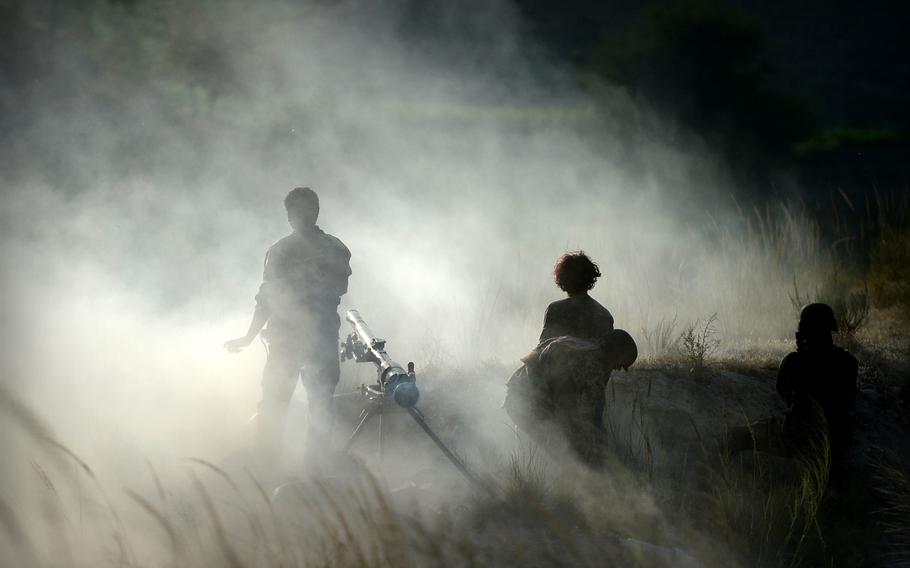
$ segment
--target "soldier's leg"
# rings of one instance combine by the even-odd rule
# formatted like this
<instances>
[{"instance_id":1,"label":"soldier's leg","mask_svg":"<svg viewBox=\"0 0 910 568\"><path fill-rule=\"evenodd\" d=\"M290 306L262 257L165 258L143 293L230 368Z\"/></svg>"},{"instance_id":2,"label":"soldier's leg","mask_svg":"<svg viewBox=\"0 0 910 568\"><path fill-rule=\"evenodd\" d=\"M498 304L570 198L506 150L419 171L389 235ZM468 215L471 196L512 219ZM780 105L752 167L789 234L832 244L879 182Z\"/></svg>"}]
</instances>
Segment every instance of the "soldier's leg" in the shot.
<instances>
[{"instance_id":1,"label":"soldier's leg","mask_svg":"<svg viewBox=\"0 0 910 568\"><path fill-rule=\"evenodd\" d=\"M338 341L337 336L319 338L318 342L314 340L314 345L305 358L303 373L303 383L306 389L309 406L308 448L316 450L324 448L328 449L330 445L334 418L334 393L340 377L340 363L337 349Z\"/></svg>"},{"instance_id":2,"label":"soldier's leg","mask_svg":"<svg viewBox=\"0 0 910 568\"><path fill-rule=\"evenodd\" d=\"M848 422L841 424L836 424L829 428L829 435L831 455L831 478L837 480L846 480L849 476L853 435L852 422Z\"/></svg>"},{"instance_id":3,"label":"soldier's leg","mask_svg":"<svg viewBox=\"0 0 910 568\"><path fill-rule=\"evenodd\" d=\"M602 381L597 384L591 396L593 400L591 406L592 410L591 421L595 428L602 431L605 430L604 419L604 414L606 407L606 381Z\"/></svg>"},{"instance_id":4,"label":"soldier's leg","mask_svg":"<svg viewBox=\"0 0 910 568\"><path fill-rule=\"evenodd\" d=\"M535 403L535 392L531 383L528 366L522 366L514 372L506 384L506 395L503 403L503 407L518 429L526 432L533 437L541 432L532 431L537 423L543 420L542 412L538 409Z\"/></svg>"},{"instance_id":5,"label":"soldier's leg","mask_svg":"<svg viewBox=\"0 0 910 568\"><path fill-rule=\"evenodd\" d=\"M744 451L760 451L785 456L789 453L783 438L782 425L781 419L777 417L770 417L755 421L746 426L731 428L727 433L723 445L723 450L731 456Z\"/></svg>"},{"instance_id":6,"label":"soldier's leg","mask_svg":"<svg viewBox=\"0 0 910 568\"><path fill-rule=\"evenodd\" d=\"M741 452L757 449L754 432L751 426L738 426L729 429L725 434L723 439L720 445L720 449L727 455L734 455Z\"/></svg>"},{"instance_id":7,"label":"soldier's leg","mask_svg":"<svg viewBox=\"0 0 910 568\"><path fill-rule=\"evenodd\" d=\"M259 446L262 454L267 461L274 462L280 455L289 401L296 387L300 372L301 353L299 348L289 341L271 340L268 344L268 357L263 371L262 388L262 397L258 406L258 411L255 419Z\"/></svg>"},{"instance_id":8,"label":"soldier's leg","mask_svg":"<svg viewBox=\"0 0 910 568\"><path fill-rule=\"evenodd\" d=\"M568 427L566 431L571 447L581 461L591 467L603 467L606 462L607 444L606 433L602 425L589 418L573 417L568 422Z\"/></svg>"},{"instance_id":9,"label":"soldier's leg","mask_svg":"<svg viewBox=\"0 0 910 568\"><path fill-rule=\"evenodd\" d=\"M525 393L513 391L507 393L503 407L517 428L516 434L521 433L519 439L523 442L528 442L532 440L537 444L543 447L548 447L548 440L552 434L549 422L550 414L540 407ZM520 438L525 436L527 439Z\"/></svg>"},{"instance_id":10,"label":"soldier's leg","mask_svg":"<svg viewBox=\"0 0 910 568\"><path fill-rule=\"evenodd\" d=\"M571 432L574 446L576 451L589 466L600 467L604 465L606 460L607 438L603 420L603 415L606 405L605 381L597 381L585 392L578 402L578 409Z\"/></svg>"}]
</instances>

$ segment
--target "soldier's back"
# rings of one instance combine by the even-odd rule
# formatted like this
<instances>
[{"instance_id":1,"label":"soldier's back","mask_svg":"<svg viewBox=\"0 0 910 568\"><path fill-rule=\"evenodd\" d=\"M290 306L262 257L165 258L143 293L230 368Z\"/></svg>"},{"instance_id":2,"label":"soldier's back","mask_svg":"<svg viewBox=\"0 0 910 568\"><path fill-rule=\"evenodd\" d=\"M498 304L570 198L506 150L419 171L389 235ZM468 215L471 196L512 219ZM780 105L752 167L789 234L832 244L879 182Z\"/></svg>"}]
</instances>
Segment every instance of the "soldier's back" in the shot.
<instances>
[{"instance_id":1,"label":"soldier's back","mask_svg":"<svg viewBox=\"0 0 910 568\"><path fill-rule=\"evenodd\" d=\"M285 320L291 324L323 314L328 317L335 313L341 297L346 293L350 274L350 252L339 239L317 228L306 234L293 233L279 240L270 247L266 258L261 299L268 306L273 319L273 327Z\"/></svg>"},{"instance_id":2,"label":"soldier's back","mask_svg":"<svg viewBox=\"0 0 910 568\"><path fill-rule=\"evenodd\" d=\"M581 294L553 302L547 307L543 331L540 338L541 341L555 337L566 335L591 340L597 340L603 338L609 331L613 330L614 322L612 314L601 304L586 294Z\"/></svg>"},{"instance_id":3,"label":"soldier's back","mask_svg":"<svg viewBox=\"0 0 910 568\"><path fill-rule=\"evenodd\" d=\"M780 380L790 392L792 397L791 415L802 420L811 420L815 411L814 405L820 406L830 427L837 427L849 418L853 410L856 385L858 364L856 358L846 350L835 346L829 349L797 351L787 355L782 363Z\"/></svg>"}]
</instances>

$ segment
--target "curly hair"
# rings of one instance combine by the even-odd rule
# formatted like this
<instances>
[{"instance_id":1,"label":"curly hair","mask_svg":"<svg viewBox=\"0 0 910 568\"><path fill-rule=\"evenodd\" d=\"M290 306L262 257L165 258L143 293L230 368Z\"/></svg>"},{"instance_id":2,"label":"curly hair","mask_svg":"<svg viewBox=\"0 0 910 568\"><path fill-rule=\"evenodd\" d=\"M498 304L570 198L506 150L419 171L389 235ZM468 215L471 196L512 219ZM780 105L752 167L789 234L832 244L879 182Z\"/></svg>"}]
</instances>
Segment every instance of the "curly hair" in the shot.
<instances>
[{"instance_id":1,"label":"curly hair","mask_svg":"<svg viewBox=\"0 0 910 568\"><path fill-rule=\"evenodd\" d=\"M288 193L284 200L284 204L287 210L297 209L301 208L306 209L313 209L318 212L319 210L319 199L316 193L308 187L296 187Z\"/></svg>"},{"instance_id":2,"label":"curly hair","mask_svg":"<svg viewBox=\"0 0 910 568\"><path fill-rule=\"evenodd\" d=\"M586 292L594 287L596 281L601 275L599 268L582 250L567 253L560 257L554 268L555 284L562 290L570 294Z\"/></svg>"}]
</instances>

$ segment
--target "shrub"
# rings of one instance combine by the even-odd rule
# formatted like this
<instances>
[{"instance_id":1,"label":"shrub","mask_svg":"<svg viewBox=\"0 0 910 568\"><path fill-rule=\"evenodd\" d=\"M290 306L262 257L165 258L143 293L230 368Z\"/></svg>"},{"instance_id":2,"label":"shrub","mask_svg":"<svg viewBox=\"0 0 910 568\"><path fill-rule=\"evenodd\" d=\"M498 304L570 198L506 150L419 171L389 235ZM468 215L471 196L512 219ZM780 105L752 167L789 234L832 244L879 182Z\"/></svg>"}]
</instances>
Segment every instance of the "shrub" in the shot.
<instances>
[{"instance_id":1,"label":"shrub","mask_svg":"<svg viewBox=\"0 0 910 568\"><path fill-rule=\"evenodd\" d=\"M821 286L817 288L814 294L802 294L794 277L794 289L790 297L792 305L798 312L804 305L814 302L820 302L828 304L833 310L838 323L839 333L845 338L851 338L866 324L870 310L869 293L867 285L863 284L862 288L854 288L841 277L839 272L835 269L829 275Z\"/></svg>"},{"instance_id":2,"label":"shrub","mask_svg":"<svg viewBox=\"0 0 910 568\"><path fill-rule=\"evenodd\" d=\"M870 261L869 280L873 300L878 307L885 308L897 308L906 315L910 315L910 229L904 228L899 229L893 228L884 231L881 237L873 248Z\"/></svg>"},{"instance_id":3,"label":"shrub","mask_svg":"<svg viewBox=\"0 0 910 568\"><path fill-rule=\"evenodd\" d=\"M686 327L678 339L681 352L690 366L691 372L700 372L704 370L706 359L718 349L720 341L717 337L717 313L710 316L703 325L697 320Z\"/></svg>"}]
</instances>

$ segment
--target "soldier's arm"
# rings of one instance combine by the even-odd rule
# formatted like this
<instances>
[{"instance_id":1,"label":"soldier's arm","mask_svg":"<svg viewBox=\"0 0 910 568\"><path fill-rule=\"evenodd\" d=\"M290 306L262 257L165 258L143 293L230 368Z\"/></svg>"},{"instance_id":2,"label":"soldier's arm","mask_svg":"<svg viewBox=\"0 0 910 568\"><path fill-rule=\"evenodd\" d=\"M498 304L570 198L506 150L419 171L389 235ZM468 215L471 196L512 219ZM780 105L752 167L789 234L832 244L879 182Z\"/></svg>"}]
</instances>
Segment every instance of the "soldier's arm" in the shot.
<instances>
[{"instance_id":1,"label":"soldier's arm","mask_svg":"<svg viewBox=\"0 0 910 568\"><path fill-rule=\"evenodd\" d=\"M257 303L254 313L245 335L241 337L229 340L224 343L224 348L230 352L235 353L250 345L268 321L268 312L262 304Z\"/></svg>"},{"instance_id":2,"label":"soldier's arm","mask_svg":"<svg viewBox=\"0 0 910 568\"><path fill-rule=\"evenodd\" d=\"M854 415L858 375L858 361L852 354L846 353L847 358L846 367L846 372L848 380L847 391L845 393L845 409L850 415Z\"/></svg>"},{"instance_id":3,"label":"soldier's arm","mask_svg":"<svg viewBox=\"0 0 910 568\"><path fill-rule=\"evenodd\" d=\"M606 333L615 329L615 322L613 317L611 313L604 307L603 312L602 325L603 329L600 334L603 335Z\"/></svg>"},{"instance_id":4,"label":"soldier's arm","mask_svg":"<svg viewBox=\"0 0 910 568\"><path fill-rule=\"evenodd\" d=\"M274 263L270 262L271 248L266 254L263 264L263 279L258 292L255 297L256 303L253 315L246 336L250 341L255 338L269 320L270 314L268 307L268 297L274 276Z\"/></svg>"},{"instance_id":5,"label":"soldier's arm","mask_svg":"<svg viewBox=\"0 0 910 568\"><path fill-rule=\"evenodd\" d=\"M348 287L348 280L352 273L352 270L350 264L351 256L351 252L344 244L339 241L340 247L338 268L339 286L339 296L342 296L347 293Z\"/></svg>"},{"instance_id":6,"label":"soldier's arm","mask_svg":"<svg viewBox=\"0 0 910 568\"><path fill-rule=\"evenodd\" d=\"M253 341L268 321L269 317L269 312L265 300L268 290L270 277L269 262L269 256L267 252L264 263L263 276L263 281L256 296L256 304L253 315L245 335L241 337L229 340L224 343L224 348L233 353L239 352Z\"/></svg>"},{"instance_id":7,"label":"soldier's arm","mask_svg":"<svg viewBox=\"0 0 910 568\"><path fill-rule=\"evenodd\" d=\"M792 361L793 352L784 358L781 363L778 372L776 384L776 389L778 393L785 401L789 407L793 402L793 384Z\"/></svg>"},{"instance_id":8,"label":"soldier's arm","mask_svg":"<svg viewBox=\"0 0 910 568\"><path fill-rule=\"evenodd\" d=\"M539 344L547 340L560 335L559 324L557 321L556 311L551 303L551 305L547 307L544 318L543 327L539 340Z\"/></svg>"},{"instance_id":9,"label":"soldier's arm","mask_svg":"<svg viewBox=\"0 0 910 568\"><path fill-rule=\"evenodd\" d=\"M246 334L244 337L252 341L259 333L263 328L269 319L267 311L261 304L257 304L254 310L253 316L252 318Z\"/></svg>"},{"instance_id":10,"label":"soldier's arm","mask_svg":"<svg viewBox=\"0 0 910 568\"><path fill-rule=\"evenodd\" d=\"M350 263L351 255L350 251L337 237L326 235L324 255L319 258L319 262L315 269L319 277L320 292L333 296L341 297L347 293L349 277L352 273Z\"/></svg>"}]
</instances>

